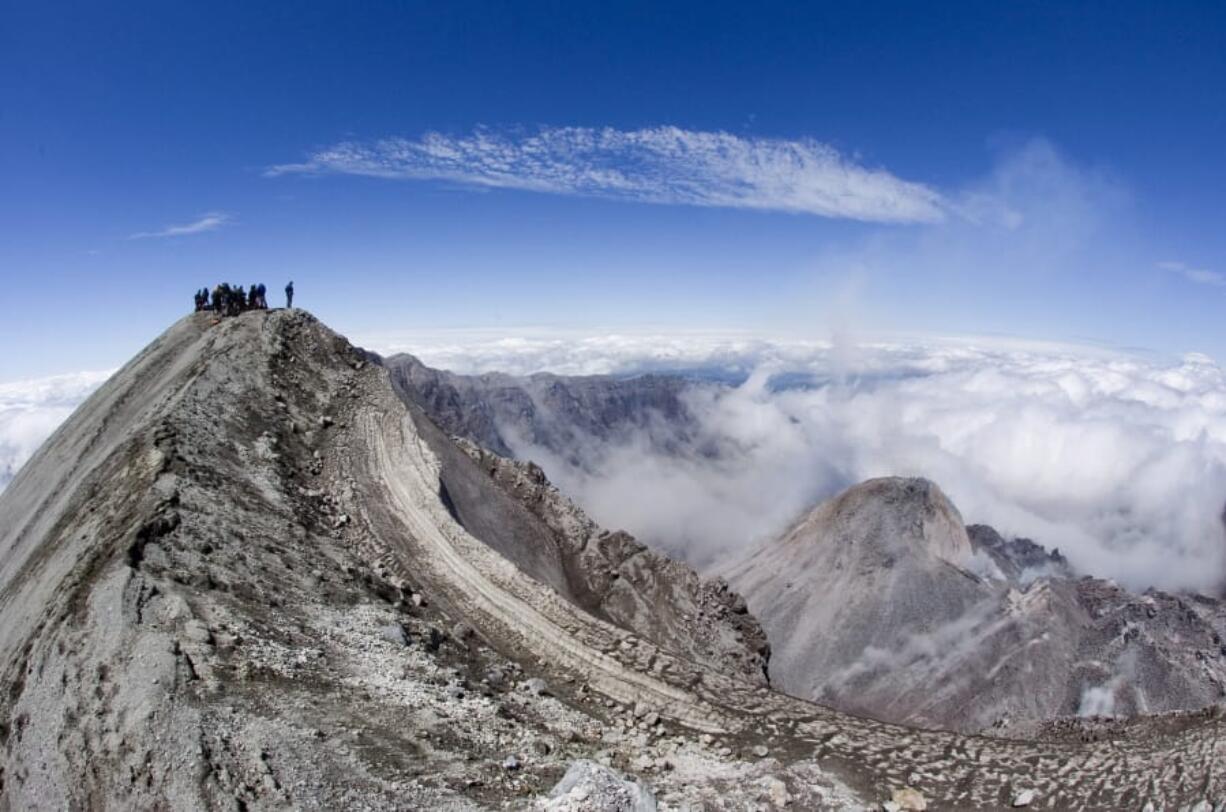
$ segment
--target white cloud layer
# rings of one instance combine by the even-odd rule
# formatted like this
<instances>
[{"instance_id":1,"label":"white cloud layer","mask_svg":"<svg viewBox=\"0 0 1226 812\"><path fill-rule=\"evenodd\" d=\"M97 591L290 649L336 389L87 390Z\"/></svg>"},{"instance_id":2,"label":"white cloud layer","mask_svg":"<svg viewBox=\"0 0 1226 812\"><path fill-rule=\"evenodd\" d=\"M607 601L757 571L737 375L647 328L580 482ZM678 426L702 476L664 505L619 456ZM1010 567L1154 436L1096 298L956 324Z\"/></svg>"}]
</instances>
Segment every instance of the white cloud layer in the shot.
<instances>
[{"instance_id":1,"label":"white cloud layer","mask_svg":"<svg viewBox=\"0 0 1226 812\"><path fill-rule=\"evenodd\" d=\"M638 374L643 372L717 368L732 373L748 373L765 357L798 360L809 359L816 350L830 346L823 342L798 341L785 343L748 333L630 331L596 335L580 331L544 328L526 328L517 330L495 329L406 330L353 335L355 342L385 355L409 351L431 366L464 374L478 374L495 371L524 376L542 370L564 375Z\"/></svg>"},{"instance_id":2,"label":"white cloud layer","mask_svg":"<svg viewBox=\"0 0 1226 812\"><path fill-rule=\"evenodd\" d=\"M231 222L233 218L230 214L223 212L208 212L203 214L196 220L186 224L170 225L158 231L146 232L138 232L130 235L128 239L163 238L191 235L215 230Z\"/></svg>"},{"instance_id":3,"label":"white cloud layer","mask_svg":"<svg viewBox=\"0 0 1226 812\"><path fill-rule=\"evenodd\" d=\"M670 127L625 130L571 127L542 129L531 135L506 135L484 130L459 138L432 132L419 139L389 138L369 143L345 141L311 154L305 162L270 167L265 174L330 173L412 180L438 180L491 188L504 188L655 203L768 210L877 222L932 222L944 218L944 201L938 192L923 184L902 180L885 170L864 167L820 141L741 137L723 132L702 132Z\"/></svg>"},{"instance_id":4,"label":"white cloud layer","mask_svg":"<svg viewBox=\"0 0 1226 812\"><path fill-rule=\"evenodd\" d=\"M78 404L111 375L110 371L98 372L84 372L0 384L0 489L6 486L21 466Z\"/></svg>"},{"instance_id":5,"label":"white cloud layer","mask_svg":"<svg viewBox=\"0 0 1226 812\"><path fill-rule=\"evenodd\" d=\"M1133 586L1214 590L1226 575L1226 543L1221 518L1226 499L1226 373L1208 357L1192 354L1172 362L1085 348L976 339L880 342L851 345L695 333L663 335L497 337L487 332L472 332L414 347L426 363L466 371L620 373L681 368L750 376L736 388L695 387L688 400L699 427L688 446L704 453L664 454L643 435L615 448L593 441L578 450L587 472L526 446L519 450L542 463L555 481L608 526L621 527L703 564L784 529L798 514L853 482L889 474L927 476L948 492L968 522L986 522L1007 535L1023 535L1063 551L1079 569ZM99 371L0 385L0 485L7 480L76 405L110 374ZM391 341L374 347L385 352L396 348Z\"/></svg>"},{"instance_id":6,"label":"white cloud layer","mask_svg":"<svg viewBox=\"0 0 1226 812\"><path fill-rule=\"evenodd\" d=\"M594 338L497 339L472 333L467 339L417 348L426 363L469 371L626 372L674 367L756 371L736 389L696 388L688 402L700 425L691 447L707 453L660 454L645 435L615 448L593 442L578 450L587 472L527 445L517 450L534 459L599 519L705 564L756 539L776 534L816 501L865 478L894 474L928 476L949 493L968 521L989 523L1005 534L1027 536L1065 553L1082 571L1116 579L1133 587L1214 589L1226 581L1226 542L1221 519L1226 500L1226 373L1209 358L1194 354L1168 362L1087 348L974 340L881 343L853 346L703 335ZM813 381L810 387L778 386L798 376Z\"/></svg>"}]
</instances>

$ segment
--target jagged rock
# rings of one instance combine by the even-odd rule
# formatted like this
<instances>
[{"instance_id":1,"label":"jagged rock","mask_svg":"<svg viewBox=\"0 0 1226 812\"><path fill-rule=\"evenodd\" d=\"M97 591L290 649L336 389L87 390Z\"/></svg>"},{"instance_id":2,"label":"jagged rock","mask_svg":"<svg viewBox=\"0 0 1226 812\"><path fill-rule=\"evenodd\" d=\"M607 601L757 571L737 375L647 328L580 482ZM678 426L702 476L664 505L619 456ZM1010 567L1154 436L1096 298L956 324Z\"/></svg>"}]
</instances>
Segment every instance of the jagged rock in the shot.
<instances>
[{"instance_id":1,"label":"jagged rock","mask_svg":"<svg viewBox=\"0 0 1226 812\"><path fill-rule=\"evenodd\" d=\"M789 806L792 802L792 798L785 783L777 778L769 776L766 780L766 786L767 798L772 805L777 808L783 808Z\"/></svg>"},{"instance_id":2,"label":"jagged rock","mask_svg":"<svg viewBox=\"0 0 1226 812\"><path fill-rule=\"evenodd\" d=\"M514 457L508 434L565 456L569 454L577 441L586 438L613 440L632 430L644 431L661 449L673 446L677 432L692 424L693 419L681 394L687 387L685 380L665 375L644 375L626 379L604 376L567 377L548 374L519 377L497 373L469 377L427 367L411 355L402 354L383 359L394 386L451 435L465 437L504 458ZM653 430L668 427L660 433Z\"/></svg>"},{"instance_id":3,"label":"jagged rock","mask_svg":"<svg viewBox=\"0 0 1226 812\"><path fill-rule=\"evenodd\" d=\"M928 807L927 801L923 794L913 788L905 787L894 791L891 796L891 800L901 812L924 812Z\"/></svg>"},{"instance_id":4,"label":"jagged rock","mask_svg":"<svg viewBox=\"0 0 1226 812\"><path fill-rule=\"evenodd\" d=\"M1018 792L1014 795L1011 803L1013 807L1017 808L1030 806L1034 802L1036 795L1035 791L1031 789L1025 789Z\"/></svg>"},{"instance_id":5,"label":"jagged rock","mask_svg":"<svg viewBox=\"0 0 1226 812\"><path fill-rule=\"evenodd\" d=\"M588 760L580 760L572 763L559 783L552 789L547 799L539 802L534 808L549 812L655 812L657 805L654 796L644 787L638 783L624 778L612 769Z\"/></svg>"},{"instance_id":6,"label":"jagged rock","mask_svg":"<svg viewBox=\"0 0 1226 812\"><path fill-rule=\"evenodd\" d=\"M380 628L380 637L386 641L395 645L406 646L410 643L409 637L402 626L398 624L388 624Z\"/></svg>"}]
</instances>

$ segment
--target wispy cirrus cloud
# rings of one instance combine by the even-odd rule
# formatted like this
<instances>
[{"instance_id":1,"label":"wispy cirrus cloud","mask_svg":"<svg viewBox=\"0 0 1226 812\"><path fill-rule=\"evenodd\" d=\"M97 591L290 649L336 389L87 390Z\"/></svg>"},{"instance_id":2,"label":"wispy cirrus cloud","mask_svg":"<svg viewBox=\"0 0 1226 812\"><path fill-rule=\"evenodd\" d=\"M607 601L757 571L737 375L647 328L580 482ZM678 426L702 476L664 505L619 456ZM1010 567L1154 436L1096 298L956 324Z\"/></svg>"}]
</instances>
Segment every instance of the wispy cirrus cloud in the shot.
<instances>
[{"instance_id":1,"label":"wispy cirrus cloud","mask_svg":"<svg viewBox=\"0 0 1226 812\"><path fill-rule=\"evenodd\" d=\"M229 213L216 211L204 213L192 222L181 224L173 224L157 231L139 232L129 235L128 239L165 238L197 234L212 231L232 222L234 218Z\"/></svg>"},{"instance_id":2,"label":"wispy cirrus cloud","mask_svg":"<svg viewBox=\"0 0 1226 812\"><path fill-rule=\"evenodd\" d=\"M344 174L406 180L439 180L490 188L503 188L664 204L768 210L876 222L934 222L944 219L946 204L940 192L925 184L903 180L884 169L865 167L828 145L808 139L747 138L723 132L706 132L667 127L627 130L569 127L542 129L530 135L508 135L482 129L462 138L431 132L416 140L399 137L369 142L344 141L310 154L304 162L271 166L264 174Z\"/></svg>"},{"instance_id":3,"label":"wispy cirrus cloud","mask_svg":"<svg viewBox=\"0 0 1226 812\"><path fill-rule=\"evenodd\" d=\"M1191 267L1180 261L1164 261L1156 264L1159 269L1179 274L1188 280L1198 284L1216 287L1226 287L1226 274L1206 269Z\"/></svg>"}]
</instances>

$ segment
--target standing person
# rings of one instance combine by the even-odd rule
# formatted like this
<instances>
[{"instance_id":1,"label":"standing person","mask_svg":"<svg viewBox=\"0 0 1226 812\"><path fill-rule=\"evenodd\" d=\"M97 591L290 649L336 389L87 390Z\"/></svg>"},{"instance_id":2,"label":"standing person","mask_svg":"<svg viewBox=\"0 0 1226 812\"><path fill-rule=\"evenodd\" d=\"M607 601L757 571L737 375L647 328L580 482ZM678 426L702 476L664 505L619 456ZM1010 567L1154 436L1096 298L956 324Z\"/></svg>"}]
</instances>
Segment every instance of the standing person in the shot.
<instances>
[{"instance_id":1,"label":"standing person","mask_svg":"<svg viewBox=\"0 0 1226 812\"><path fill-rule=\"evenodd\" d=\"M292 308L292 302L294 290L293 280L288 282L285 288L286 299L287 303L286 307L288 309Z\"/></svg>"}]
</instances>

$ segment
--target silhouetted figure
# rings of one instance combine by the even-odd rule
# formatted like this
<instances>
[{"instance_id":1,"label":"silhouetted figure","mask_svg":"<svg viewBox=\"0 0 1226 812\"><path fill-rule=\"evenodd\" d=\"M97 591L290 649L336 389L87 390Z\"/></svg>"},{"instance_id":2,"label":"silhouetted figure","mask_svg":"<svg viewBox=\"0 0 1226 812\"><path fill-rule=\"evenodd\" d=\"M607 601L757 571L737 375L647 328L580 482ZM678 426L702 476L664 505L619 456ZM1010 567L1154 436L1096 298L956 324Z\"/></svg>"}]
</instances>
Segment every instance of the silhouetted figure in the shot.
<instances>
[{"instance_id":1,"label":"silhouetted figure","mask_svg":"<svg viewBox=\"0 0 1226 812\"><path fill-rule=\"evenodd\" d=\"M266 286L261 283L252 284L249 289L223 282L215 286L212 291L212 300L210 305L210 293L208 288L203 288L195 292L194 297L196 310L212 310L218 318L229 316L236 316L248 310L267 309ZM286 291L288 306L292 306L293 285L291 281L287 286Z\"/></svg>"},{"instance_id":2,"label":"silhouetted figure","mask_svg":"<svg viewBox=\"0 0 1226 812\"><path fill-rule=\"evenodd\" d=\"M292 308L292 302L294 291L294 286L292 280L286 285L285 290L287 305L286 304L287 309Z\"/></svg>"}]
</instances>

